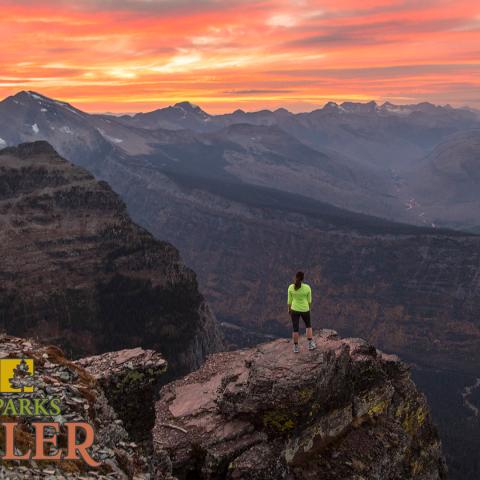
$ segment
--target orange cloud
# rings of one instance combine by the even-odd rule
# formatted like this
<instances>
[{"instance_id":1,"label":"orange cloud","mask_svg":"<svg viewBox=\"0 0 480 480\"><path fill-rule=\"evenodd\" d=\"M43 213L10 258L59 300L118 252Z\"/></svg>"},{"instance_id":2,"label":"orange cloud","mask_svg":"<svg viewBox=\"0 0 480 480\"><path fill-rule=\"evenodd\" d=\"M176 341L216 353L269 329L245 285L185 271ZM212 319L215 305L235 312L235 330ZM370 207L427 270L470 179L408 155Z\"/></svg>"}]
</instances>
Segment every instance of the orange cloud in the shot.
<instances>
[{"instance_id":1,"label":"orange cloud","mask_svg":"<svg viewBox=\"0 0 480 480\"><path fill-rule=\"evenodd\" d=\"M0 0L2 11L0 35L0 95L5 96L23 89L37 90L47 95L70 101L87 110L124 112L152 109L183 100L193 101L212 113L228 111L237 107L249 110L285 106L295 111L307 110L331 100L388 100L399 103L428 101L480 107L480 8L474 0L288 0L166 0L151 2L140 0L22 0L18 1Z\"/></svg>"}]
</instances>

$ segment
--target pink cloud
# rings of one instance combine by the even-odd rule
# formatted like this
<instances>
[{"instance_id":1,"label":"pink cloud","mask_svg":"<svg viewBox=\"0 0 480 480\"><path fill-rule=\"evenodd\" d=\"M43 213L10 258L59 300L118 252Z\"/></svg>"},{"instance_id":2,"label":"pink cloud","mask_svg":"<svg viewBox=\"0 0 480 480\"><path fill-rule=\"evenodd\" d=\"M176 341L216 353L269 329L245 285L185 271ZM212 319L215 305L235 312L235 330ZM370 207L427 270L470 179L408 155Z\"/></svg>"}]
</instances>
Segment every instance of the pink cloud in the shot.
<instances>
[{"instance_id":1,"label":"pink cloud","mask_svg":"<svg viewBox=\"0 0 480 480\"><path fill-rule=\"evenodd\" d=\"M362 2L351 0L298 1L248 0L174 0L147 2L139 0L15 1L0 0L2 11L0 35L0 95L5 96L25 88L39 90L48 95L72 101L89 110L128 111L153 108L187 99L218 112L240 107L246 109L273 108L283 105L310 106L330 100L390 100L398 103L427 100L443 103L480 105L476 95L480 83L478 46L480 42L480 11L475 0L420 0L366 0Z\"/></svg>"}]
</instances>

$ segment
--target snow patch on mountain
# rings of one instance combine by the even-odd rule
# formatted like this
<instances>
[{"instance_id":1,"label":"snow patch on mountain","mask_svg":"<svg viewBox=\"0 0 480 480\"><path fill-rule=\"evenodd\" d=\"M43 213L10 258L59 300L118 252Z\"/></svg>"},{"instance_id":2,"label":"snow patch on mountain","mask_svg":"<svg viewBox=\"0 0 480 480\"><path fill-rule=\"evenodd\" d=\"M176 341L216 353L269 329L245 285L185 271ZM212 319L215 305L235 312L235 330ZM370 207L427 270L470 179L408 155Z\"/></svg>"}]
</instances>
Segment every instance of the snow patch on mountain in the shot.
<instances>
[{"instance_id":1,"label":"snow patch on mountain","mask_svg":"<svg viewBox=\"0 0 480 480\"><path fill-rule=\"evenodd\" d=\"M35 134L38 134L39 132L39 128L37 124L36 123L32 125L32 129Z\"/></svg>"},{"instance_id":2,"label":"snow patch on mountain","mask_svg":"<svg viewBox=\"0 0 480 480\"><path fill-rule=\"evenodd\" d=\"M70 105L68 103L56 100L34 93L30 91L26 93L31 97L38 101L42 105L49 105L58 106L69 111L70 112L78 116L82 116L82 113L77 110ZM42 107L41 112L48 110Z\"/></svg>"},{"instance_id":3,"label":"snow patch on mountain","mask_svg":"<svg viewBox=\"0 0 480 480\"><path fill-rule=\"evenodd\" d=\"M411 109L407 107L390 104L387 103L382 106L383 110L387 112L392 114L403 115L408 115L411 113Z\"/></svg>"},{"instance_id":4,"label":"snow patch on mountain","mask_svg":"<svg viewBox=\"0 0 480 480\"><path fill-rule=\"evenodd\" d=\"M7 146L7 142L4 139L0 138L0 148L3 148Z\"/></svg>"},{"instance_id":5,"label":"snow patch on mountain","mask_svg":"<svg viewBox=\"0 0 480 480\"><path fill-rule=\"evenodd\" d=\"M121 139L117 138L107 135L102 129L98 128L97 129L102 136L107 140L113 143L121 143L124 141Z\"/></svg>"},{"instance_id":6,"label":"snow patch on mountain","mask_svg":"<svg viewBox=\"0 0 480 480\"><path fill-rule=\"evenodd\" d=\"M73 135L73 132L70 127L66 126L62 126L60 129L61 132L66 134Z\"/></svg>"},{"instance_id":7,"label":"snow patch on mountain","mask_svg":"<svg viewBox=\"0 0 480 480\"><path fill-rule=\"evenodd\" d=\"M65 103L63 103L55 102L57 103L64 108L72 113L73 113L78 116L82 116L82 114L69 106Z\"/></svg>"}]
</instances>

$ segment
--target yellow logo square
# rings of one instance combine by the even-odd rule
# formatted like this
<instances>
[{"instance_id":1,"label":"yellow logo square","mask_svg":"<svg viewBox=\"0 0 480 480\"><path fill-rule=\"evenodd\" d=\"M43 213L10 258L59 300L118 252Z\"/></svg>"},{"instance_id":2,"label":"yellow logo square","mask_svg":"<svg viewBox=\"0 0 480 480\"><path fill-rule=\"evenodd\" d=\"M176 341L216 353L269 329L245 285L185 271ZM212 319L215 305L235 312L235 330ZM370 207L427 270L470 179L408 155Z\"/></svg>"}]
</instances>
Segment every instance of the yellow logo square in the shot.
<instances>
[{"instance_id":1,"label":"yellow logo square","mask_svg":"<svg viewBox=\"0 0 480 480\"><path fill-rule=\"evenodd\" d=\"M33 359L0 359L0 393L30 393L34 391L33 381L34 369L34 363Z\"/></svg>"}]
</instances>

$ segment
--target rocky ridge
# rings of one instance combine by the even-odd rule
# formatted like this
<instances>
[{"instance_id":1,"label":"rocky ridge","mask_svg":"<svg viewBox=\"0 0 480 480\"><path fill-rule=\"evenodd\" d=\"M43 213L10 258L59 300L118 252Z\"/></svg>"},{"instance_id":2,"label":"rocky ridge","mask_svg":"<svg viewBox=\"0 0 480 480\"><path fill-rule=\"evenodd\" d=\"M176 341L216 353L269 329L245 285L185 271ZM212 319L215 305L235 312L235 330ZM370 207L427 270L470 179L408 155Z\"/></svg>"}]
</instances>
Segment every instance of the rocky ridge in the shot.
<instances>
[{"instance_id":1,"label":"rocky ridge","mask_svg":"<svg viewBox=\"0 0 480 480\"><path fill-rule=\"evenodd\" d=\"M395 356L384 354L361 339L340 339L334 331L324 330L316 338L318 348L312 352L305 349L297 356L292 352L290 341L279 340L241 351L220 353L210 357L201 369L162 388L157 407L154 441L161 478L196 479L302 480L322 478L326 480L446 479L446 469L437 432L431 421L427 403L410 378L408 367Z\"/></svg>"},{"instance_id":2,"label":"rocky ridge","mask_svg":"<svg viewBox=\"0 0 480 480\"><path fill-rule=\"evenodd\" d=\"M10 334L45 339L62 347L70 356L77 357L137 346L162 351L170 363L171 374L182 374L200 366L206 355L221 348L222 343L215 318L199 292L195 273L183 264L176 249L168 243L155 240L149 233L132 222L127 213L125 205L106 183L96 181L91 174L61 158L47 142L37 142L0 150L0 254L2 261L0 272L0 329Z\"/></svg>"},{"instance_id":3,"label":"rocky ridge","mask_svg":"<svg viewBox=\"0 0 480 480\"><path fill-rule=\"evenodd\" d=\"M323 330L316 337L318 350L308 351L303 343L301 354L293 355L290 342L278 340L249 349L212 355L202 368L162 388L154 412L145 397L139 397L165 374L166 362L158 352L134 348L81 359L75 362L69 361L57 347L40 345L35 341L6 336L0 337L0 358L29 358L34 360L35 392L3 394L11 398L59 398L62 413L53 415L3 417L3 421L17 421L16 446L22 453L33 445L34 433L31 422L87 422L95 428L96 440L88 453L101 465L95 469L80 461L3 461L0 470L0 478L17 479L49 479L188 480L239 479L260 480L348 479L353 480L437 480L446 478L446 469L436 429L431 423L428 405L411 380L407 366L395 356L382 353L363 340L354 338L340 339L334 330ZM138 405L129 410L130 423L146 426L145 417L151 414L152 441L135 442L123 417L126 411L119 398L129 405ZM65 447L62 427L58 447ZM57 449L49 448L48 454L56 453Z\"/></svg>"},{"instance_id":4,"label":"rocky ridge","mask_svg":"<svg viewBox=\"0 0 480 480\"><path fill-rule=\"evenodd\" d=\"M145 169L147 182L151 183L150 174L156 171L171 170L236 180L291 192L302 192L306 196L355 211L421 225L431 224L467 227L462 210L454 199L448 199L448 210L441 203L431 206L422 201L419 209L406 208L407 203L420 197L426 186L425 182L413 189L406 170L415 169L420 160L439 144L457 133L479 128L478 115L467 109L421 103L417 105L403 105L345 102L340 105L330 102L320 109L295 115L284 109L246 113L238 110L232 114L210 115L189 102L181 102L171 107L133 116L91 115L68 104L31 91L23 91L0 102L0 147L30 141L47 140L64 156L77 164L87 168L98 177L106 180L123 195L117 184L117 176L134 166L130 181L135 181L139 175L139 167ZM473 208L464 202L463 207L473 219Z\"/></svg>"}]
</instances>

